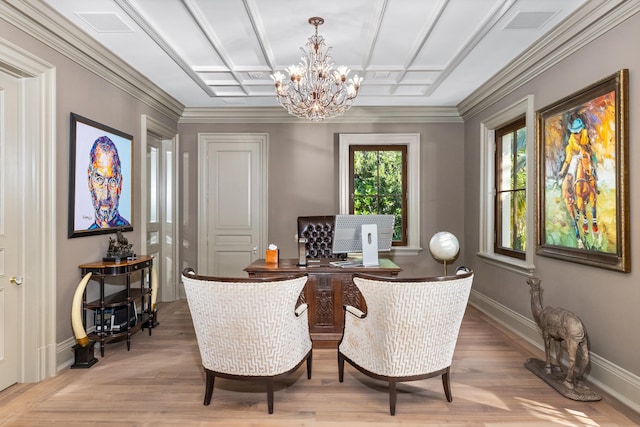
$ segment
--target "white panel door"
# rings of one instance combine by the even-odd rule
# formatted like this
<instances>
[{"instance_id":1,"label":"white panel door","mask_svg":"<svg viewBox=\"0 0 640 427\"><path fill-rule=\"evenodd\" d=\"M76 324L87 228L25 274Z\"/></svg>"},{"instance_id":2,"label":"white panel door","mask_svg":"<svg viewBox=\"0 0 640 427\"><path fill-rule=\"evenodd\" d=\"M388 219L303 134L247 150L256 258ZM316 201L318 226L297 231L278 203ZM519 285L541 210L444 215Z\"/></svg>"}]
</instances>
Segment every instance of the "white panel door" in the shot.
<instances>
[{"instance_id":1,"label":"white panel door","mask_svg":"<svg viewBox=\"0 0 640 427\"><path fill-rule=\"evenodd\" d=\"M147 138L147 203L148 207L146 229L147 238L146 247L147 254L155 257L154 266L158 275L159 292L158 293L158 301L174 301L177 297L177 291L174 280L174 231L175 215L174 192L175 188L174 179L175 166L173 156L172 141L159 139L148 133Z\"/></svg>"},{"instance_id":2,"label":"white panel door","mask_svg":"<svg viewBox=\"0 0 640 427\"><path fill-rule=\"evenodd\" d=\"M204 198L199 222L207 232L199 238L206 238L206 242L199 242L199 270L204 274L229 277L246 277L245 267L262 256L266 247L266 168L265 164L266 148L266 134L205 134L199 136L204 147L205 160L201 163L203 170L200 175L201 185L201 193Z\"/></svg>"},{"instance_id":3,"label":"white panel door","mask_svg":"<svg viewBox=\"0 0 640 427\"><path fill-rule=\"evenodd\" d=\"M18 381L18 355L19 343L18 339L19 323L18 310L19 286L21 279L19 254L21 250L19 234L21 229L21 205L16 177L20 176L16 168L18 164L18 118L17 114L19 110L18 93L19 81L15 78L0 72L0 390L4 389Z\"/></svg>"},{"instance_id":4,"label":"white panel door","mask_svg":"<svg viewBox=\"0 0 640 427\"><path fill-rule=\"evenodd\" d=\"M161 215L163 203L162 196L162 186L161 165L162 161L161 156L161 141L151 135L147 135L147 195L148 199L147 204L146 243L146 254L154 257L154 266L158 275L158 280L159 284L165 283L161 267L162 263L161 244L162 238ZM159 286L159 300L162 301L162 286Z\"/></svg>"}]
</instances>

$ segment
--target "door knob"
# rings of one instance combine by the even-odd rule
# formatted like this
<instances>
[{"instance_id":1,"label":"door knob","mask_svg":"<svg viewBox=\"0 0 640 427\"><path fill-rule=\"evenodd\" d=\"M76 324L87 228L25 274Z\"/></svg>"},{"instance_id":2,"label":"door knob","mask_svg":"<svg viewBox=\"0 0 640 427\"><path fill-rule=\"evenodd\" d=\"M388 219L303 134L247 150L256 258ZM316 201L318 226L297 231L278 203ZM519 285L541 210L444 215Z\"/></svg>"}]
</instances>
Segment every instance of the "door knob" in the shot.
<instances>
[{"instance_id":1,"label":"door knob","mask_svg":"<svg viewBox=\"0 0 640 427\"><path fill-rule=\"evenodd\" d=\"M15 284L17 285L21 285L23 282L23 277L10 277L10 282Z\"/></svg>"},{"instance_id":2,"label":"door knob","mask_svg":"<svg viewBox=\"0 0 640 427\"><path fill-rule=\"evenodd\" d=\"M258 248L259 247L255 246L251 249L253 249L253 253L256 254L257 254L257 250Z\"/></svg>"}]
</instances>

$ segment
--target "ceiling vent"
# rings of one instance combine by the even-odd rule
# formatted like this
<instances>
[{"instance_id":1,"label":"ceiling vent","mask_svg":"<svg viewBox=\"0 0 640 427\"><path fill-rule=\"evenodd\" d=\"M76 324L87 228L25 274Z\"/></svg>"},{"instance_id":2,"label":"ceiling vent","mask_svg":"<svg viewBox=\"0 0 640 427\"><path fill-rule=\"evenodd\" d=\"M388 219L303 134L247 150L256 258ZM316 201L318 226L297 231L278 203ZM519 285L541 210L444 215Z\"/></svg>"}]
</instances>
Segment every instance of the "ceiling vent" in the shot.
<instances>
[{"instance_id":1,"label":"ceiling vent","mask_svg":"<svg viewBox=\"0 0 640 427\"><path fill-rule=\"evenodd\" d=\"M134 30L115 13L109 12L100 13L78 12L75 14L84 21L98 33L117 33L134 32Z\"/></svg>"},{"instance_id":2,"label":"ceiling vent","mask_svg":"<svg viewBox=\"0 0 640 427\"><path fill-rule=\"evenodd\" d=\"M254 72L248 72L248 75L250 79L255 80L262 80L267 78L267 76L265 73L257 71L252 71Z\"/></svg>"},{"instance_id":3,"label":"ceiling vent","mask_svg":"<svg viewBox=\"0 0 640 427\"><path fill-rule=\"evenodd\" d=\"M509 30L534 30L539 29L551 19L557 12L555 11L541 11L539 12L520 12L513 17L513 19L503 28Z\"/></svg>"}]
</instances>

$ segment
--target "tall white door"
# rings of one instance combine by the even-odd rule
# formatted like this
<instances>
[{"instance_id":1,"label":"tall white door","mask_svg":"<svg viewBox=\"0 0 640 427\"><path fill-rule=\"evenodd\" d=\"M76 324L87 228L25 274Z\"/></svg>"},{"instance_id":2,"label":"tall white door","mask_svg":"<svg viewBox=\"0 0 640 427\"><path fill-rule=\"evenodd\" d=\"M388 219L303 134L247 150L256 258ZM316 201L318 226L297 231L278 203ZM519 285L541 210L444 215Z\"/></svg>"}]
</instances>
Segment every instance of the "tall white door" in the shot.
<instances>
[{"instance_id":1,"label":"tall white door","mask_svg":"<svg viewBox=\"0 0 640 427\"><path fill-rule=\"evenodd\" d=\"M18 113L19 109L18 94L19 80L0 71L0 390L4 389L18 381L19 327L18 305L21 277L19 254L21 250L19 233L21 229L21 206L16 178L21 175L17 172L19 139L18 130Z\"/></svg>"},{"instance_id":2,"label":"tall white door","mask_svg":"<svg viewBox=\"0 0 640 427\"><path fill-rule=\"evenodd\" d=\"M147 237L146 248L147 254L155 257L154 266L158 275L159 290L158 295L158 301L172 301L178 298L176 284L173 279L174 273L174 242L175 238L174 227L175 222L174 183L174 160L171 140L163 141L148 133L147 138L147 188L148 206L146 230Z\"/></svg>"},{"instance_id":3,"label":"tall white door","mask_svg":"<svg viewBox=\"0 0 640 427\"><path fill-rule=\"evenodd\" d=\"M148 200L147 204L146 245L146 254L154 257L156 270L159 283L163 283L164 277L161 266L162 264L162 252L161 248L162 234L162 229L161 214L163 205L161 188L163 187L161 176L161 141L154 137L147 135L147 192ZM159 296L158 300L162 300L162 286L159 286Z\"/></svg>"},{"instance_id":4,"label":"tall white door","mask_svg":"<svg viewBox=\"0 0 640 427\"><path fill-rule=\"evenodd\" d=\"M199 230L201 230L198 246L199 250L199 263L198 270L202 274L231 277L246 277L245 267L259 258L263 258L266 247L267 199L267 173L266 169L267 141L267 134L201 134L199 138L200 150L200 160L199 183L200 193Z\"/></svg>"}]
</instances>

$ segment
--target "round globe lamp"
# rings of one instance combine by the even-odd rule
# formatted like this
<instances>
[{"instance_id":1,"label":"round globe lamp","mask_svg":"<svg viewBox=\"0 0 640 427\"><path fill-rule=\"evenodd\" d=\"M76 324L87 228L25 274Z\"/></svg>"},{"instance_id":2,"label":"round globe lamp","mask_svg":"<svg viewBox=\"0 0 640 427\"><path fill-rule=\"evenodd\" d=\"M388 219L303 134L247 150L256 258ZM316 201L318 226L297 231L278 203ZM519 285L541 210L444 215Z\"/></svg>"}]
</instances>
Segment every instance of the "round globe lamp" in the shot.
<instances>
[{"instance_id":1,"label":"round globe lamp","mask_svg":"<svg viewBox=\"0 0 640 427\"><path fill-rule=\"evenodd\" d=\"M447 276L447 262L453 260L457 255L459 251L459 240L451 233L446 231L442 231L434 234L431 239L429 245L430 252L435 259L443 262L444 266L444 275Z\"/></svg>"}]
</instances>

